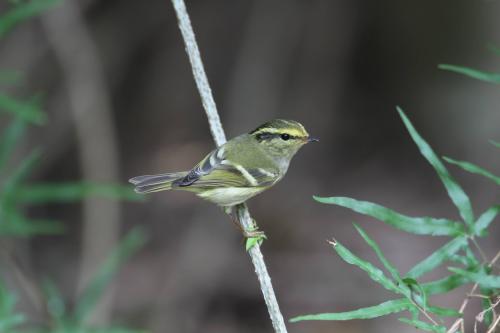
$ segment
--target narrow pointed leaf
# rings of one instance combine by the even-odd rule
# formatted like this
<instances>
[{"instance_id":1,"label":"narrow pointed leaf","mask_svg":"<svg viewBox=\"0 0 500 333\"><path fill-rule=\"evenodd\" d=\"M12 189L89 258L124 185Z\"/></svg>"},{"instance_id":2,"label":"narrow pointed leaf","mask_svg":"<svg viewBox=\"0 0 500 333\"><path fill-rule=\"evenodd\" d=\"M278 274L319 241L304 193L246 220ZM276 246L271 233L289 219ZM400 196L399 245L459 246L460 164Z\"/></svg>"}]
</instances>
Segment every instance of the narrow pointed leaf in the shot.
<instances>
[{"instance_id":1,"label":"narrow pointed leaf","mask_svg":"<svg viewBox=\"0 0 500 333\"><path fill-rule=\"evenodd\" d=\"M46 307L47 311L50 315L52 319L58 327L63 325L64 316L66 312L66 306L62 295L60 291L52 280L45 279L43 282L43 290L46 297Z\"/></svg>"},{"instance_id":2,"label":"narrow pointed leaf","mask_svg":"<svg viewBox=\"0 0 500 333\"><path fill-rule=\"evenodd\" d=\"M461 249L467 245L467 238L464 236L460 236L455 238L437 250L425 259L413 267L405 276L411 278L416 279L431 271L440 265L447 260Z\"/></svg>"},{"instance_id":3,"label":"narrow pointed leaf","mask_svg":"<svg viewBox=\"0 0 500 333\"><path fill-rule=\"evenodd\" d=\"M429 282L422 284L422 287L428 295L440 294L448 292L457 288L469 282L466 278L458 274L454 274L444 278L434 281Z\"/></svg>"},{"instance_id":4,"label":"narrow pointed leaf","mask_svg":"<svg viewBox=\"0 0 500 333\"><path fill-rule=\"evenodd\" d=\"M417 145L421 153L434 168L447 190L449 196L459 211L460 214L465 223L472 225L474 220L474 216L470 200L461 187L450 174L439 158L434 152L430 146L420 135L413 126L401 108L397 107L399 113L412 138Z\"/></svg>"},{"instance_id":5,"label":"narrow pointed leaf","mask_svg":"<svg viewBox=\"0 0 500 333\"><path fill-rule=\"evenodd\" d=\"M96 304L103 293L104 289L109 283L114 275L127 259L141 247L145 242L146 237L142 229L136 228L129 232L107 259L88 285L84 290L75 308L74 315L74 322L80 322L84 321Z\"/></svg>"},{"instance_id":6,"label":"narrow pointed leaf","mask_svg":"<svg viewBox=\"0 0 500 333\"><path fill-rule=\"evenodd\" d=\"M463 265L464 267L468 267L472 266L472 264L469 259L465 256L457 254L455 254L448 257L449 261L457 263Z\"/></svg>"},{"instance_id":7,"label":"narrow pointed leaf","mask_svg":"<svg viewBox=\"0 0 500 333\"><path fill-rule=\"evenodd\" d=\"M500 276L496 276L487 274L483 271L476 272L472 272L457 268L453 267L447 268L452 272L463 276L471 282L478 283L481 287L489 289L495 289L500 288Z\"/></svg>"},{"instance_id":8,"label":"narrow pointed leaf","mask_svg":"<svg viewBox=\"0 0 500 333\"><path fill-rule=\"evenodd\" d=\"M489 179L498 185L500 185L500 177L497 176L483 168L480 167L474 164L464 161L458 161L447 157L443 157L443 159L447 161L447 162L458 166L466 171L483 176Z\"/></svg>"},{"instance_id":9,"label":"narrow pointed leaf","mask_svg":"<svg viewBox=\"0 0 500 333\"><path fill-rule=\"evenodd\" d=\"M470 263L470 264L467 266L471 268L473 267L477 267L481 264L480 263L476 256L469 246L468 246L464 248L464 249L466 256Z\"/></svg>"},{"instance_id":10,"label":"narrow pointed leaf","mask_svg":"<svg viewBox=\"0 0 500 333\"><path fill-rule=\"evenodd\" d=\"M422 287L415 279L406 277L401 280L403 284L409 287L410 293L406 296L410 299L415 299L413 300L417 301L423 308L425 312L429 306L428 304L427 295L425 291Z\"/></svg>"},{"instance_id":11,"label":"narrow pointed leaf","mask_svg":"<svg viewBox=\"0 0 500 333\"><path fill-rule=\"evenodd\" d=\"M364 319L369 319L378 317L407 310L415 307L408 299L398 299L384 302L375 306L367 307L347 312L331 313L325 313L308 315L298 316L291 319L290 322L296 322L308 320L330 320L337 321L341 320Z\"/></svg>"},{"instance_id":12,"label":"narrow pointed leaf","mask_svg":"<svg viewBox=\"0 0 500 333\"><path fill-rule=\"evenodd\" d=\"M399 273L396 267L391 264L384 255L377 243L367 235L365 231L359 226L355 224L354 225L358 232L363 238L365 241L372 249L376 254L380 261L387 270L392 276L395 281L400 282L401 282L401 278Z\"/></svg>"},{"instance_id":13,"label":"narrow pointed leaf","mask_svg":"<svg viewBox=\"0 0 500 333\"><path fill-rule=\"evenodd\" d=\"M425 235L456 235L464 233L464 229L462 224L446 219L439 219L428 217L409 217L396 212L380 205L365 201L360 201L345 197L318 197L314 196L315 200L322 203L333 204L348 208L359 213L373 217L392 226L404 231L416 234Z\"/></svg>"},{"instance_id":14,"label":"narrow pointed leaf","mask_svg":"<svg viewBox=\"0 0 500 333\"><path fill-rule=\"evenodd\" d=\"M0 38L4 37L15 25L40 13L54 4L60 0L32 0L27 2L16 5L16 6L3 14L0 18Z\"/></svg>"},{"instance_id":15,"label":"narrow pointed leaf","mask_svg":"<svg viewBox=\"0 0 500 333\"><path fill-rule=\"evenodd\" d=\"M422 330L430 332L443 333L447 332L446 331L446 327L442 326L438 326L418 320L405 318L399 318L398 320L402 322L415 327Z\"/></svg>"},{"instance_id":16,"label":"narrow pointed leaf","mask_svg":"<svg viewBox=\"0 0 500 333\"><path fill-rule=\"evenodd\" d=\"M30 154L22 161L21 164L14 172L6 181L2 190L4 194L0 204L4 205L5 201L12 198L12 194L14 189L19 186L22 181L27 177L35 165L38 160L40 156L40 150L35 150Z\"/></svg>"},{"instance_id":17,"label":"narrow pointed leaf","mask_svg":"<svg viewBox=\"0 0 500 333\"><path fill-rule=\"evenodd\" d=\"M381 270L370 263L370 262L363 260L355 255L349 250L341 244L337 242L333 246L334 249L341 258L348 263L356 266L368 273L369 277L376 282L380 284L385 288L396 293L400 293L400 289L394 284L395 283L383 274L382 270Z\"/></svg>"},{"instance_id":18,"label":"narrow pointed leaf","mask_svg":"<svg viewBox=\"0 0 500 333\"><path fill-rule=\"evenodd\" d=\"M38 125L43 125L46 121L46 114L41 111L37 104L30 101L26 102L22 102L5 95L0 94L0 111L8 112L26 121Z\"/></svg>"},{"instance_id":19,"label":"narrow pointed leaf","mask_svg":"<svg viewBox=\"0 0 500 333\"><path fill-rule=\"evenodd\" d=\"M489 142L497 148L500 148L500 142L497 142L493 140L489 140L491 141Z\"/></svg>"},{"instance_id":20,"label":"narrow pointed leaf","mask_svg":"<svg viewBox=\"0 0 500 333\"><path fill-rule=\"evenodd\" d=\"M17 296L9 290L2 280L0 280L0 332L14 332L14 329L25 321L25 317L21 314L16 313Z\"/></svg>"},{"instance_id":21,"label":"narrow pointed leaf","mask_svg":"<svg viewBox=\"0 0 500 333\"><path fill-rule=\"evenodd\" d=\"M478 219L474 225L474 233L478 236L484 236L485 234L486 229L488 228L491 223L496 217L500 211L500 205L496 205L492 207L491 207L482 214Z\"/></svg>"},{"instance_id":22,"label":"narrow pointed leaf","mask_svg":"<svg viewBox=\"0 0 500 333\"><path fill-rule=\"evenodd\" d=\"M4 132L0 140L0 170L3 169L7 161L11 155L16 145L24 133L26 126L24 121L18 118L17 118L12 121Z\"/></svg>"},{"instance_id":23,"label":"narrow pointed leaf","mask_svg":"<svg viewBox=\"0 0 500 333\"><path fill-rule=\"evenodd\" d=\"M425 309L429 312L437 315L441 317L461 317L462 315L460 312L455 309L432 306L430 306Z\"/></svg>"},{"instance_id":24,"label":"narrow pointed leaf","mask_svg":"<svg viewBox=\"0 0 500 333\"><path fill-rule=\"evenodd\" d=\"M475 79L491 83L496 83L496 84L500 83L500 74L481 71L472 68L461 66L452 65L446 64L441 64L437 66L440 69L449 71L464 75Z\"/></svg>"},{"instance_id":25,"label":"narrow pointed leaf","mask_svg":"<svg viewBox=\"0 0 500 333\"><path fill-rule=\"evenodd\" d=\"M69 182L67 183L40 183L32 185L19 187L14 190L12 194L16 201L27 203L36 204L70 202L77 201L89 196L93 196L116 199L135 200L143 200L143 196L138 195L132 190L130 186L123 185L105 184L82 182Z\"/></svg>"},{"instance_id":26,"label":"narrow pointed leaf","mask_svg":"<svg viewBox=\"0 0 500 333\"><path fill-rule=\"evenodd\" d=\"M51 220L31 219L26 218L17 212L13 212L8 209L4 213L0 222L0 236L23 237L38 235L59 234L65 231L65 226L60 222Z\"/></svg>"}]
</instances>

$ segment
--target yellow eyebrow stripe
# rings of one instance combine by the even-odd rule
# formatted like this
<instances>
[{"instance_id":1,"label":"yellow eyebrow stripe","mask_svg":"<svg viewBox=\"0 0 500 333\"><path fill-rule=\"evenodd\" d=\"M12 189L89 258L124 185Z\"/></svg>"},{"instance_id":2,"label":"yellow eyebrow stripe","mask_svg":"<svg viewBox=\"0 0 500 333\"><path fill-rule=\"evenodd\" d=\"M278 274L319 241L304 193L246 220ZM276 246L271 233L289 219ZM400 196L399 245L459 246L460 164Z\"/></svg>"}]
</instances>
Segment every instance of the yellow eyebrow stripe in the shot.
<instances>
[{"instance_id":1,"label":"yellow eyebrow stripe","mask_svg":"<svg viewBox=\"0 0 500 333\"><path fill-rule=\"evenodd\" d=\"M297 137L305 137L309 136L303 131L301 131L297 129L284 129L268 128L264 128L252 134L256 135L262 133L281 134L289 134L290 136Z\"/></svg>"}]
</instances>

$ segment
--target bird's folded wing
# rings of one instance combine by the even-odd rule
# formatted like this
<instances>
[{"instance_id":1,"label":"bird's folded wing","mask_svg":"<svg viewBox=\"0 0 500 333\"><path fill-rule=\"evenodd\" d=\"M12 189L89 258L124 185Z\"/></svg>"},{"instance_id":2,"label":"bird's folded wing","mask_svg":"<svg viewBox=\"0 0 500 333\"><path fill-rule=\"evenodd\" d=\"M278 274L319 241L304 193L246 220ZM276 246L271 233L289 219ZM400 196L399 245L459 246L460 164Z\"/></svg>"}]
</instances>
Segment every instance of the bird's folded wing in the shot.
<instances>
[{"instance_id":1,"label":"bird's folded wing","mask_svg":"<svg viewBox=\"0 0 500 333\"><path fill-rule=\"evenodd\" d=\"M205 158L182 179L176 182L173 186L214 187L252 187L267 186L272 184L278 180L278 173L260 168L246 168L225 158L224 149L221 147L208 154Z\"/></svg>"}]
</instances>

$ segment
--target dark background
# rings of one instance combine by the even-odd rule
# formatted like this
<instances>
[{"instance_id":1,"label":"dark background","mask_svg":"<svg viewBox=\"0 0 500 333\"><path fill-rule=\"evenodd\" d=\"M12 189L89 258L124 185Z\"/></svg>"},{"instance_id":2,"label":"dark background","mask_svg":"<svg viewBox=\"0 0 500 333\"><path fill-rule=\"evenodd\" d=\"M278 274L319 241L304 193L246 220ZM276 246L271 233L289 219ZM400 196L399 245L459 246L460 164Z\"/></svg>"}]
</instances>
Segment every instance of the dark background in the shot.
<instances>
[{"instance_id":1,"label":"dark background","mask_svg":"<svg viewBox=\"0 0 500 333\"><path fill-rule=\"evenodd\" d=\"M333 236L362 257L373 261L375 257L353 228L352 221L362 225L403 273L445 242L445 238L408 235L342 208L314 203L311 195L346 196L375 202L409 215L459 218L436 174L415 148L394 107L400 104L421 134L439 154L473 162L498 172L500 156L487 140L500 140L500 95L497 87L437 69L438 63L451 63L499 72L500 58L487 50L487 43L500 44L499 1L300 1L211 1L186 1L222 122L229 138L277 117L298 120L322 142L305 147L296 157L281 184L248 202L252 214L269 238L262 247L285 319L299 314L344 311L376 304L393 297L358 269L342 261L325 242ZM0 66L22 71L25 83L16 89L18 95L42 92L50 120L47 126L33 129L24 145L25 152L37 144L44 147L43 162L32 180L61 181L84 179L126 183L127 179L137 175L189 169L214 147L170 1L68 0L20 27L0 45ZM221 210L189 193L167 192L150 195L145 202L113 202L102 199L87 200L83 204L53 205L36 209L32 214L67 221L69 232L62 236L39 237L16 244L17 252L34 279L51 275L71 304L86 276L100 263L119 236L134 226L143 225L151 236L147 245L124 266L92 321L99 324L110 321L155 332L268 332L272 330L255 276L240 235ZM415 332L392 317L373 320L345 322L308 322L288 325L290 332ZM499 198L497 186L449 166L471 198L478 214ZM461 289L437 300L442 305L458 307L466 291ZM499 228L497 224L483 247L490 256L498 244ZM24 294L20 303L36 319L38 315Z\"/></svg>"}]
</instances>

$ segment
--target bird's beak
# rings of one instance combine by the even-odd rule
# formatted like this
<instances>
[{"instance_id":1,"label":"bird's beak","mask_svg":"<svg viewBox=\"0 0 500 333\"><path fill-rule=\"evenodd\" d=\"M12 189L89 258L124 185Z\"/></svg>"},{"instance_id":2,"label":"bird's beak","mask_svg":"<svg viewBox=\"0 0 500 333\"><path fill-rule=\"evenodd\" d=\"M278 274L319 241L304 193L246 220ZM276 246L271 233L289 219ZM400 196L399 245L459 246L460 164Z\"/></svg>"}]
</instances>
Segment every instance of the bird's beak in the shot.
<instances>
[{"instance_id":1,"label":"bird's beak","mask_svg":"<svg viewBox=\"0 0 500 333\"><path fill-rule=\"evenodd\" d=\"M319 142L319 139L317 138L312 137L308 137L307 141L308 143L311 142Z\"/></svg>"}]
</instances>

